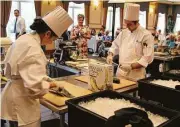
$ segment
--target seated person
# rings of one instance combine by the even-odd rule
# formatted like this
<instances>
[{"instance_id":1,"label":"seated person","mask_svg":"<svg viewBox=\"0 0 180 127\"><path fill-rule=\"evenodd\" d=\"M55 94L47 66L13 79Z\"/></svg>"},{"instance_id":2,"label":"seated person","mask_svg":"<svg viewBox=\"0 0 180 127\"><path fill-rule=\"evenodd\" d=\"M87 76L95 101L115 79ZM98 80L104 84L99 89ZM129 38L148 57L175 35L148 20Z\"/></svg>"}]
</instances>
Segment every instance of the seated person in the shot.
<instances>
[{"instance_id":1,"label":"seated person","mask_svg":"<svg viewBox=\"0 0 180 127\"><path fill-rule=\"evenodd\" d=\"M171 34L168 41L167 42L168 47L171 48L175 48L175 36L172 34Z\"/></svg>"},{"instance_id":2,"label":"seated person","mask_svg":"<svg viewBox=\"0 0 180 127\"><path fill-rule=\"evenodd\" d=\"M177 36L179 36L180 35L180 31L178 31Z\"/></svg>"},{"instance_id":3,"label":"seated person","mask_svg":"<svg viewBox=\"0 0 180 127\"><path fill-rule=\"evenodd\" d=\"M180 49L180 35L178 35L177 40L176 42L175 42L177 46L175 47L178 49Z\"/></svg>"},{"instance_id":4,"label":"seated person","mask_svg":"<svg viewBox=\"0 0 180 127\"><path fill-rule=\"evenodd\" d=\"M91 36L96 36L96 31L93 27L93 29L91 29Z\"/></svg>"},{"instance_id":5,"label":"seated person","mask_svg":"<svg viewBox=\"0 0 180 127\"><path fill-rule=\"evenodd\" d=\"M62 34L61 38L62 36L64 41L70 40L69 39L69 35L70 36L69 32L67 30Z\"/></svg>"},{"instance_id":6,"label":"seated person","mask_svg":"<svg viewBox=\"0 0 180 127\"><path fill-rule=\"evenodd\" d=\"M109 36L109 32L108 29L105 33L105 35L103 37L103 41L110 41L108 42L112 41L111 36Z\"/></svg>"},{"instance_id":7,"label":"seated person","mask_svg":"<svg viewBox=\"0 0 180 127\"><path fill-rule=\"evenodd\" d=\"M110 35L109 37L109 32L108 29L105 33L105 35L103 37L103 42L104 42L106 46L111 46L111 43L112 39Z\"/></svg>"},{"instance_id":8,"label":"seated person","mask_svg":"<svg viewBox=\"0 0 180 127\"><path fill-rule=\"evenodd\" d=\"M98 36L104 36L106 27L102 25L102 26L98 34Z\"/></svg>"}]
</instances>

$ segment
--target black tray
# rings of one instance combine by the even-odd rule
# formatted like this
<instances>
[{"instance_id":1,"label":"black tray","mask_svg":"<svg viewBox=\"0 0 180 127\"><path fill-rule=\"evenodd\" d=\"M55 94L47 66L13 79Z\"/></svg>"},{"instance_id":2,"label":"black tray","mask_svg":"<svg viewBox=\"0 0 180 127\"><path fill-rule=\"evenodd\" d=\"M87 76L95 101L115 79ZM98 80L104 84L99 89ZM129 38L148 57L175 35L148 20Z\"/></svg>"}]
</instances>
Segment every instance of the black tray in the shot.
<instances>
[{"instance_id":1,"label":"black tray","mask_svg":"<svg viewBox=\"0 0 180 127\"><path fill-rule=\"evenodd\" d=\"M149 102L138 99L131 96L120 93L119 93L112 91L102 91L100 92L95 93L88 95L68 100L66 103L68 106L68 123L69 127L104 127L105 124L107 120L106 118L101 116L82 107L78 105L80 101L81 102L85 102L93 100L99 97L106 97L114 99L117 98L123 98L130 101L130 102L135 103L139 105L149 111L155 114L158 114L169 118L169 120L162 124L157 127L180 127L179 112L169 109L156 105L149 103Z\"/></svg>"},{"instance_id":2,"label":"black tray","mask_svg":"<svg viewBox=\"0 0 180 127\"><path fill-rule=\"evenodd\" d=\"M157 85L149 82L155 79L168 80L172 79L173 80L180 81L176 78L168 77L164 76L160 76L158 77L151 77L144 79L138 81L138 95L142 98L147 99L145 100L150 100L158 102L164 106L168 108L174 109L180 111L180 91L175 89L159 85Z\"/></svg>"},{"instance_id":3,"label":"black tray","mask_svg":"<svg viewBox=\"0 0 180 127\"><path fill-rule=\"evenodd\" d=\"M168 71L169 72L164 72L164 76L175 78L180 80L180 74L175 74L171 73Z\"/></svg>"}]
</instances>

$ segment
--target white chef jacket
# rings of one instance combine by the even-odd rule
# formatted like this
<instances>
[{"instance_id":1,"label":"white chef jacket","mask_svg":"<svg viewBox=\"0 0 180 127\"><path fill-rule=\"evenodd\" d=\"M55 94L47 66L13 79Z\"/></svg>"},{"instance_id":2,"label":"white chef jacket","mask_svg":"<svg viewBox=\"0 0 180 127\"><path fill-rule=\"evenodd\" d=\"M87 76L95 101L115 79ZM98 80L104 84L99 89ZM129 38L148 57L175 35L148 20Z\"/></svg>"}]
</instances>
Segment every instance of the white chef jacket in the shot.
<instances>
[{"instance_id":1,"label":"white chef jacket","mask_svg":"<svg viewBox=\"0 0 180 127\"><path fill-rule=\"evenodd\" d=\"M178 48L180 48L180 41L176 41L177 47Z\"/></svg>"},{"instance_id":2,"label":"white chef jacket","mask_svg":"<svg viewBox=\"0 0 180 127\"><path fill-rule=\"evenodd\" d=\"M164 35L163 34L159 34L158 36L158 40L161 42L165 41L166 39Z\"/></svg>"},{"instance_id":3,"label":"white chef jacket","mask_svg":"<svg viewBox=\"0 0 180 127\"><path fill-rule=\"evenodd\" d=\"M137 29L132 32L127 29L121 31L117 38L112 42L112 45L110 49L109 48L109 52L111 52L115 55L119 54L119 64L122 65L131 65L131 64L136 62L142 65L143 67L144 68L136 69L132 70L127 77L132 78L130 79L135 79L137 80L145 77L145 69L148 65L148 64L152 62L154 57L154 39L150 32L142 27L140 25Z\"/></svg>"},{"instance_id":4,"label":"white chef jacket","mask_svg":"<svg viewBox=\"0 0 180 127\"><path fill-rule=\"evenodd\" d=\"M16 32L14 33L19 33L21 36L25 31L26 33L26 27L24 18L23 18L20 16L18 16L17 19L16 28ZM14 25L13 26L15 26L16 18L14 20ZM14 27L13 28L13 33L14 31Z\"/></svg>"},{"instance_id":5,"label":"white chef jacket","mask_svg":"<svg viewBox=\"0 0 180 127\"><path fill-rule=\"evenodd\" d=\"M2 107L1 118L4 119L14 121L18 121L19 126L33 123L39 120L40 118L40 106L38 98L48 92L48 90L50 86L48 82L47 83L46 68L47 60L41 48L39 35L35 33L31 34L26 34L22 36L10 47L8 51L4 62L6 67L5 70L5 74L10 80L11 78L11 83L9 80L6 86L2 92L1 101Z\"/></svg>"}]
</instances>

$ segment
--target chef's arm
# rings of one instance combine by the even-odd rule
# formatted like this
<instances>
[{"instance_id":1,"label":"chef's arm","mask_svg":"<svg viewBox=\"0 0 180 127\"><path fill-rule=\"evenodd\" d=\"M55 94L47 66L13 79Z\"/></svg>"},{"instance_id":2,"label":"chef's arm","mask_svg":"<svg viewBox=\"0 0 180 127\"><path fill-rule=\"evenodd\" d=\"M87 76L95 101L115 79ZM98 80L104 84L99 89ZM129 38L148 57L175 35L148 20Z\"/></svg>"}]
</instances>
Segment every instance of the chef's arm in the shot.
<instances>
[{"instance_id":1,"label":"chef's arm","mask_svg":"<svg viewBox=\"0 0 180 127\"><path fill-rule=\"evenodd\" d=\"M138 69L143 67L143 65L142 65L137 62L136 63L132 63L131 66L132 69Z\"/></svg>"},{"instance_id":2,"label":"chef's arm","mask_svg":"<svg viewBox=\"0 0 180 127\"><path fill-rule=\"evenodd\" d=\"M120 33L116 39L112 42L112 46L110 47L108 55L110 55L114 56L119 54L119 46L122 34L122 32L120 32Z\"/></svg>"},{"instance_id":3,"label":"chef's arm","mask_svg":"<svg viewBox=\"0 0 180 127\"><path fill-rule=\"evenodd\" d=\"M46 66L44 62L44 60L41 55L37 54L38 55L33 55L26 58L20 63L18 65L20 75L23 80L24 87L27 88L27 91L29 95L35 98L39 98L46 94L51 86L49 82L47 81L46 70ZM52 85L54 85L53 83Z\"/></svg>"},{"instance_id":4,"label":"chef's arm","mask_svg":"<svg viewBox=\"0 0 180 127\"><path fill-rule=\"evenodd\" d=\"M142 45L143 51L143 55L139 61L136 62L138 63L133 63L132 65L132 69L134 66L134 69L142 67L145 67L145 69L148 65L149 64L153 61L154 57L154 45L153 40L154 40L153 36L149 34L150 35L146 35L143 40Z\"/></svg>"}]
</instances>

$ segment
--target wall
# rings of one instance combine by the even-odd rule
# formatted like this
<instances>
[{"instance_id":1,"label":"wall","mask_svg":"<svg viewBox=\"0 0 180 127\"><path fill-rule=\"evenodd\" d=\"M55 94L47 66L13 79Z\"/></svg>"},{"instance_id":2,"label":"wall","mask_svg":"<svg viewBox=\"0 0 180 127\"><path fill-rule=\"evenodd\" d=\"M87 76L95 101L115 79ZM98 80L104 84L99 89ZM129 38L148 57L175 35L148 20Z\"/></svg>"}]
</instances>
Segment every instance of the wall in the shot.
<instances>
[{"instance_id":1,"label":"wall","mask_svg":"<svg viewBox=\"0 0 180 127\"><path fill-rule=\"evenodd\" d=\"M101 28L102 23L103 9L103 5L102 1L99 1L99 4L97 8L95 10L93 2L91 2L90 7L89 23L89 27L92 28L98 29L97 30Z\"/></svg>"},{"instance_id":2,"label":"wall","mask_svg":"<svg viewBox=\"0 0 180 127\"><path fill-rule=\"evenodd\" d=\"M148 20L147 29L152 32L154 32L156 26L157 18L157 12L158 4L154 2L151 2L149 6L151 9L151 11L149 8Z\"/></svg>"}]
</instances>

